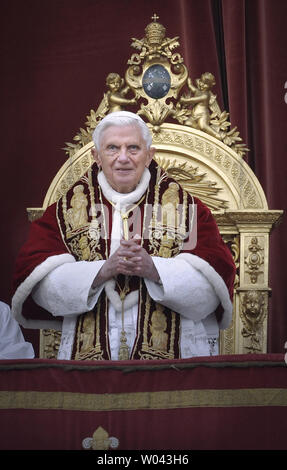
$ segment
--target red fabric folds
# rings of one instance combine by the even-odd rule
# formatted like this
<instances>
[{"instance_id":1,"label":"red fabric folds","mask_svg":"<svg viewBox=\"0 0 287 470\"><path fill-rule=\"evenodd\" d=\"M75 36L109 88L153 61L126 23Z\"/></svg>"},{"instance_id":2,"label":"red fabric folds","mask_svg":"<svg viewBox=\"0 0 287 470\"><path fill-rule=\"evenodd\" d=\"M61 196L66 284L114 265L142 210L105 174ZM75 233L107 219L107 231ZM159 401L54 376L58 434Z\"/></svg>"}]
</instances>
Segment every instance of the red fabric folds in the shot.
<instances>
[{"instance_id":1,"label":"red fabric folds","mask_svg":"<svg viewBox=\"0 0 287 470\"><path fill-rule=\"evenodd\" d=\"M16 262L15 269L15 273L13 281L13 290L15 291L18 287L34 269L48 257L67 253L67 249L62 239L57 225L56 212L56 204L53 204L46 210L44 215L39 219L31 223L28 239L19 252Z\"/></svg>"},{"instance_id":2,"label":"red fabric folds","mask_svg":"<svg viewBox=\"0 0 287 470\"><path fill-rule=\"evenodd\" d=\"M241 355L170 361L130 361L124 362L103 361L99 364L94 362L40 360L16 361L0 361L0 448L8 450L22 449L45 450L81 450L83 440L91 437L100 425L110 436L118 439L118 450L190 450L259 450L286 449L287 415L286 399L287 389L286 366L283 355Z\"/></svg>"}]
</instances>

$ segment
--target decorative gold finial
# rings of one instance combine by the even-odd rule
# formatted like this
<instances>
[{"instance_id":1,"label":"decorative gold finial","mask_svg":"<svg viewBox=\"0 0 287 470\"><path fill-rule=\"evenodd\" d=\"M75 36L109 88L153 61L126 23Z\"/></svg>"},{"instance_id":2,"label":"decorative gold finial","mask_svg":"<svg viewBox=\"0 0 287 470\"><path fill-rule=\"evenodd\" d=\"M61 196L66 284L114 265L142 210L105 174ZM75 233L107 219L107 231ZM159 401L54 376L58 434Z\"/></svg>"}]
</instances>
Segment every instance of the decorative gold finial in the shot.
<instances>
[{"instance_id":1,"label":"decorative gold finial","mask_svg":"<svg viewBox=\"0 0 287 470\"><path fill-rule=\"evenodd\" d=\"M155 13L151 18L155 23L159 18Z\"/></svg>"},{"instance_id":2,"label":"decorative gold finial","mask_svg":"<svg viewBox=\"0 0 287 470\"><path fill-rule=\"evenodd\" d=\"M110 437L108 433L105 429L100 426L99 426L93 434L93 435L94 436L85 438L82 442L82 446L84 449L99 450L103 450L116 449L119 445L119 441L118 439L114 437Z\"/></svg>"}]
</instances>

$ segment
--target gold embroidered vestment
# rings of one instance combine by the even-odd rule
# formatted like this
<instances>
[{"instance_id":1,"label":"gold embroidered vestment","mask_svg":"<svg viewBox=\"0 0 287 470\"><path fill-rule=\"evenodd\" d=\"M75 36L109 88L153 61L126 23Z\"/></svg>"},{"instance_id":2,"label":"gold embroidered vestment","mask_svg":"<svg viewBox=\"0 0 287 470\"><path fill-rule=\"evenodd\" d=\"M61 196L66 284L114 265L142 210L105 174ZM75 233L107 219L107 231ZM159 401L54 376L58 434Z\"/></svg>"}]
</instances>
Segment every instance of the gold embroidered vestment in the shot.
<instances>
[{"instance_id":1,"label":"gold embroidered vestment","mask_svg":"<svg viewBox=\"0 0 287 470\"><path fill-rule=\"evenodd\" d=\"M129 231L131 236L140 235L142 245L150 255L171 258L183 251L184 244L190 235L190 208L193 207L191 198L178 184L166 177L153 161L152 166L154 170L146 193L134 211L129 212ZM57 216L61 234L69 252L78 260L93 261L105 260L109 257L113 207L104 197L97 181L97 168L94 164L85 176L68 191L57 203ZM137 329L135 342L130 355L130 359L171 359L180 357L180 315L157 303L150 297L143 280L137 277L129 278L129 291L139 291ZM110 351L108 333L108 315L109 301L104 289L93 311L78 316L72 359L83 360L103 360L110 359ZM117 283L119 287L123 286L124 276L118 276Z\"/></svg>"}]
</instances>

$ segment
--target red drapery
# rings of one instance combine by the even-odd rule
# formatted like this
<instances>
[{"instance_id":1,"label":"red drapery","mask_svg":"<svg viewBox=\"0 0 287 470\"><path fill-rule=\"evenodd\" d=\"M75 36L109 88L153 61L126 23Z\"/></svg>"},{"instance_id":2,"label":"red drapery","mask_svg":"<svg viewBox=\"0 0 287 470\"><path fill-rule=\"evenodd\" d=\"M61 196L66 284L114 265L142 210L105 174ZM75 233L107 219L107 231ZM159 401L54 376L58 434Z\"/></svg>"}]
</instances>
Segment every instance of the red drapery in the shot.
<instances>
[{"instance_id":1,"label":"red drapery","mask_svg":"<svg viewBox=\"0 0 287 470\"><path fill-rule=\"evenodd\" d=\"M0 299L10 304L12 272L17 251L26 238L28 227L26 207L40 207L51 180L64 162L66 157L62 149L85 123L85 119L91 108L96 109L102 97L107 74L112 71L123 74L132 51L130 45L132 37L143 37L145 27L155 12L166 27L168 37L180 36L181 51L192 78L197 78L202 72L209 71L215 75L217 83L215 91L222 109L229 109L232 126L237 126L244 141L251 150L248 156L248 161L265 189L270 209L283 209L287 207L287 194L285 187L287 136L287 69L286 52L287 30L286 26L287 4L285 0L178 0L147 0L143 2L128 0L45 0L40 2L36 0L3 0L1 4L1 126L2 133L1 152L1 234L2 262ZM287 338L287 317L285 313L287 294L284 275L287 262L286 232L287 224L285 219L271 237L270 269L272 294L270 305L271 313L269 327L269 352L282 352Z\"/></svg>"},{"instance_id":2,"label":"red drapery","mask_svg":"<svg viewBox=\"0 0 287 470\"><path fill-rule=\"evenodd\" d=\"M111 436L118 440L117 450L190 450L210 450L286 450L287 414L287 381L286 366L283 354L249 355L202 358L172 361L79 361L28 360L16 361L0 361L0 450L83 450L83 440L91 437L100 426Z\"/></svg>"}]
</instances>

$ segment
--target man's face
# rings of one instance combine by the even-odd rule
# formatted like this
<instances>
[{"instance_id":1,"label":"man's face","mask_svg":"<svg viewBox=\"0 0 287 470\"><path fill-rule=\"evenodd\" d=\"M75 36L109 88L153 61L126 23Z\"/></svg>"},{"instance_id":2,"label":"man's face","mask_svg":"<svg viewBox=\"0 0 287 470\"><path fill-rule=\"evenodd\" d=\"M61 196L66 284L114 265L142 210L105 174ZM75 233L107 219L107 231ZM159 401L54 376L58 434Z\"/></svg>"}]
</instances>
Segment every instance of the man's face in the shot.
<instances>
[{"instance_id":1,"label":"man's face","mask_svg":"<svg viewBox=\"0 0 287 470\"><path fill-rule=\"evenodd\" d=\"M110 126L101 134L100 148L99 153L93 148L93 154L97 164L101 167L104 174L108 182L114 190L120 193L128 193L134 190L138 184L146 167L148 167L153 157L155 150L154 148L147 149L146 144L142 136L140 129L136 126Z\"/></svg>"}]
</instances>

